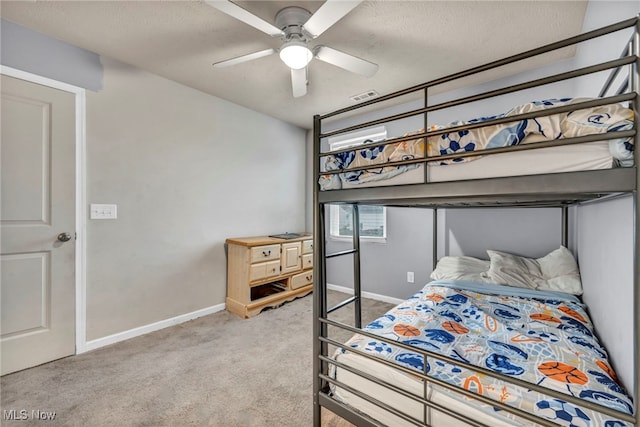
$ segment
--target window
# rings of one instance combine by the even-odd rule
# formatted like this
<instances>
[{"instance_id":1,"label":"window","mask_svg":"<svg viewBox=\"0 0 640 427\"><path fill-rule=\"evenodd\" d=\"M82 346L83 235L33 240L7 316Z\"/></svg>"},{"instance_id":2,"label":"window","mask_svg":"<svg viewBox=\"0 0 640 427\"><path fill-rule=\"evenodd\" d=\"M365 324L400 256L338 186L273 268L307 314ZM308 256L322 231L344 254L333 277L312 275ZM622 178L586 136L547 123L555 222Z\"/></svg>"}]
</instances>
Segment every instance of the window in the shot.
<instances>
[{"instance_id":1,"label":"window","mask_svg":"<svg viewBox=\"0 0 640 427\"><path fill-rule=\"evenodd\" d=\"M359 205L360 237L367 239L386 239L386 208L382 206L377 206ZM353 234L353 214L352 205L330 205L330 236L337 238L351 238Z\"/></svg>"},{"instance_id":2,"label":"window","mask_svg":"<svg viewBox=\"0 0 640 427\"><path fill-rule=\"evenodd\" d=\"M386 208L382 206L377 206L359 205L360 238L383 241L386 239ZM330 150L336 150L363 145L369 142L381 141L387 138L387 131L385 126L379 126L328 138ZM353 232L353 214L352 205L330 205L330 236L334 238L352 238Z\"/></svg>"}]
</instances>

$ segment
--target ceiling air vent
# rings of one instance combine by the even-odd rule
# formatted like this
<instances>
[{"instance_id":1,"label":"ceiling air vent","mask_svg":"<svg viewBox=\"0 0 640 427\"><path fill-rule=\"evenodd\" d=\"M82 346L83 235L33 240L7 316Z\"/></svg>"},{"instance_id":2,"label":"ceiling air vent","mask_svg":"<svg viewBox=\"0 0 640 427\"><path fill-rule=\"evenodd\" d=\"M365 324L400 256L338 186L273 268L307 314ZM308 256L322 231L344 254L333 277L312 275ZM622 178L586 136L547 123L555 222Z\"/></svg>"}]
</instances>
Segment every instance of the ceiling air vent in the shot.
<instances>
[{"instance_id":1,"label":"ceiling air vent","mask_svg":"<svg viewBox=\"0 0 640 427\"><path fill-rule=\"evenodd\" d=\"M379 92L378 94L375 90L369 90L369 91L349 97L351 99L356 102L360 102L366 100L379 96Z\"/></svg>"}]
</instances>

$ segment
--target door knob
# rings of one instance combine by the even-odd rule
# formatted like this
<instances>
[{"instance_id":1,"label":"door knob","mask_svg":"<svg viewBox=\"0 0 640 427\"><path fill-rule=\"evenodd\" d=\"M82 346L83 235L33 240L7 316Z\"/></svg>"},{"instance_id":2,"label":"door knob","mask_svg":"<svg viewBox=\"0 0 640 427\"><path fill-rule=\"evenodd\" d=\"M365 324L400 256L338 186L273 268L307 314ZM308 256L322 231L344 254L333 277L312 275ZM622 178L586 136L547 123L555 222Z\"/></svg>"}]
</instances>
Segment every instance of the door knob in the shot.
<instances>
[{"instance_id":1,"label":"door knob","mask_svg":"<svg viewBox=\"0 0 640 427\"><path fill-rule=\"evenodd\" d=\"M61 233L57 236L57 240L61 242L66 242L70 240L71 240L72 237L70 233L66 232L62 233Z\"/></svg>"}]
</instances>

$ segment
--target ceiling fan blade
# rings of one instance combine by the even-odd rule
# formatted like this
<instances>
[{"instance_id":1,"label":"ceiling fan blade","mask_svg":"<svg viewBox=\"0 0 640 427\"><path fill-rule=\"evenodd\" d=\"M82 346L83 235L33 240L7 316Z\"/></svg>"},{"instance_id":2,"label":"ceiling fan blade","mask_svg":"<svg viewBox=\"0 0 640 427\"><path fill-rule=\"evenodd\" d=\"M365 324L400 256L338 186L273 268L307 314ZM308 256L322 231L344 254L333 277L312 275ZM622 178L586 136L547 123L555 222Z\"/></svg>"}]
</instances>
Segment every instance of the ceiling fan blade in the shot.
<instances>
[{"instance_id":1,"label":"ceiling fan blade","mask_svg":"<svg viewBox=\"0 0 640 427\"><path fill-rule=\"evenodd\" d=\"M338 21L346 15L353 9L360 4L362 0L327 0L307 21L303 26L304 30L312 36L312 38L316 38Z\"/></svg>"},{"instance_id":2,"label":"ceiling fan blade","mask_svg":"<svg viewBox=\"0 0 640 427\"><path fill-rule=\"evenodd\" d=\"M219 10L253 27L271 36L276 37L284 36L284 32L278 28L232 2L228 0L205 0L206 3Z\"/></svg>"},{"instance_id":3,"label":"ceiling fan blade","mask_svg":"<svg viewBox=\"0 0 640 427\"><path fill-rule=\"evenodd\" d=\"M293 97L297 98L306 95L307 91L307 67L300 69L291 69L291 76L293 93Z\"/></svg>"},{"instance_id":4,"label":"ceiling fan blade","mask_svg":"<svg viewBox=\"0 0 640 427\"><path fill-rule=\"evenodd\" d=\"M378 70L378 65L354 56L326 46L319 46L314 49L314 56L323 61L339 67L351 72L368 77L372 77Z\"/></svg>"},{"instance_id":5,"label":"ceiling fan blade","mask_svg":"<svg viewBox=\"0 0 640 427\"><path fill-rule=\"evenodd\" d=\"M219 68L230 66L245 62L267 56L277 52L275 49L267 49L265 50L244 55L230 59L214 63L213 66Z\"/></svg>"}]
</instances>

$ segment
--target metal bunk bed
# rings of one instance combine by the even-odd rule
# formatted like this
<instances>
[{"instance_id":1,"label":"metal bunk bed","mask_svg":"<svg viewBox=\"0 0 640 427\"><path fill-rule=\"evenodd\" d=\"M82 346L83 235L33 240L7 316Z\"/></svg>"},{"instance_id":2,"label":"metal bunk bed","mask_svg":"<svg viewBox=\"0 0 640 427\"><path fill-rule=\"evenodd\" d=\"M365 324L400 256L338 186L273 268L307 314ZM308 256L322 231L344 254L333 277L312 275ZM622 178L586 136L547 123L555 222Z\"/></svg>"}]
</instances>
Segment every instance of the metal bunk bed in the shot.
<instances>
[{"instance_id":1,"label":"metal bunk bed","mask_svg":"<svg viewBox=\"0 0 640 427\"><path fill-rule=\"evenodd\" d=\"M551 174L479 179L456 182L428 182L427 164L474 154L459 153L395 162L384 165L424 164L424 182L416 184L321 191L317 183L322 174L343 172L321 170L321 158L328 153L322 150L322 141L331 136L355 131L406 117L424 116L424 131L417 135L393 138L368 145L374 147L440 134L445 131L427 132L427 114L437 110L604 71L610 74L598 98L580 106L590 106L626 102L634 112L634 130L639 128L640 96L640 20L636 17L497 61L416 86L314 118L314 239L316 246L314 267L314 426L321 426L321 411L322 407L359 426L378 426L379 422L332 397L329 385L338 385L394 414L413 425L427 425L426 411L432 407L470 425L486 425L461 413L456 413L429 401L425 395L408 397L424 406L424 423L408 416L399 408L390 407L336 381L329 373L329 367L337 363L329 353L329 347L348 349L344 344L330 337L329 328L359 334L418 353L423 357L455 364L510 383L538 391L616 418L632 425L639 425L638 410L640 339L640 271L638 263L640 203L637 193L640 177L638 166ZM634 325L633 416L597 404L560 393L476 366L467 366L458 360L397 342L362 330L360 246L358 204L433 208L433 266L437 260L437 216L434 211L439 208L484 207L559 207L562 212L562 242L566 245L568 238L568 207L594 200L601 200L623 194L632 194L634 207L633 267L633 319ZM634 33L620 58L602 63L434 105L429 105L429 92L433 87L539 55L630 28ZM348 113L353 114L377 103L391 100L413 93L421 94L425 102L423 108L323 133L323 122ZM349 250L326 255L325 230L326 225L325 206L333 204L353 204L353 247ZM348 254L353 257L354 296L335 306L327 307L327 259ZM426 374L404 370L425 383L434 382L448 389L514 414L529 422L550 426L558 425L551 421L469 391L442 383ZM543 148L549 146L587 143L602 138L632 137L637 147L640 138L633 129L614 135L602 134L487 150L481 154L489 154ZM354 327L329 319L330 313L353 303L354 308ZM394 387L368 373L341 366L386 388ZM611 88L621 69L629 72L620 88ZM485 126L485 122L445 130L450 131ZM549 113L531 112L516 118L530 118ZM514 116L491 121L495 123L514 121ZM634 153L634 165L638 165L637 149ZM556 107L559 113L569 108ZM373 358L363 352L362 357Z\"/></svg>"}]
</instances>

